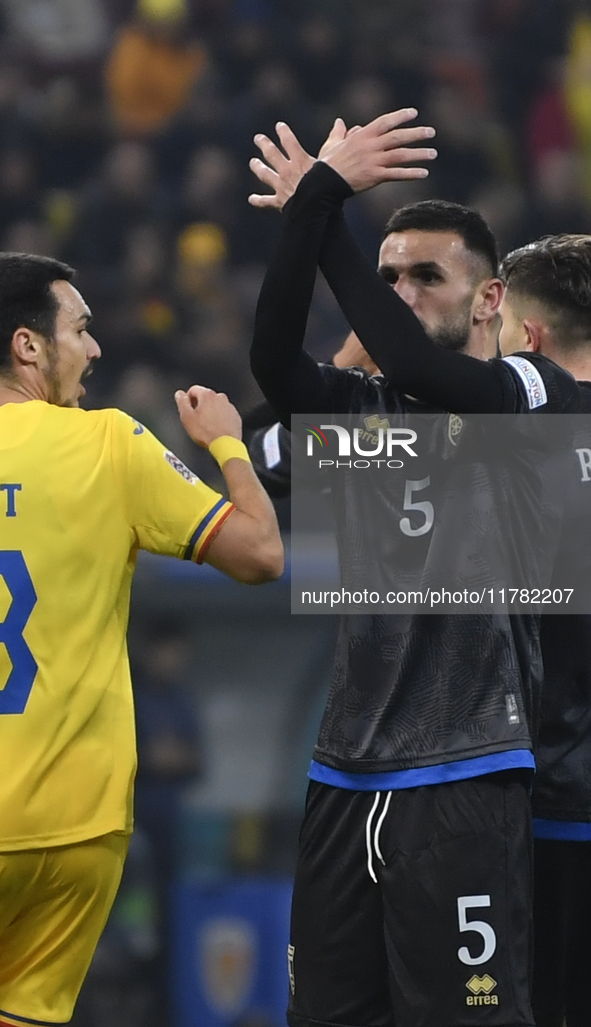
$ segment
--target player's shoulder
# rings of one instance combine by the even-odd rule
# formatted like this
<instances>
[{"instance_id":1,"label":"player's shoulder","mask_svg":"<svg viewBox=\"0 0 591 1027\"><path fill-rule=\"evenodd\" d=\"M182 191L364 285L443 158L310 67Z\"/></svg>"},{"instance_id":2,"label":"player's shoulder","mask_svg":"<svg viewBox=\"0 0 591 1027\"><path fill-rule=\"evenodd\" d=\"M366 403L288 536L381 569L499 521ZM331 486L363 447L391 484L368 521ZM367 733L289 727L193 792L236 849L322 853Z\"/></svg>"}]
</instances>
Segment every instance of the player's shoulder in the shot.
<instances>
[{"instance_id":1,"label":"player's shoulder","mask_svg":"<svg viewBox=\"0 0 591 1027\"><path fill-rule=\"evenodd\" d=\"M45 410L45 416L65 425L84 427L91 429L106 429L113 426L117 429L134 433L142 433L146 430L138 421L118 408L85 409L78 407L67 407L51 404L44 404Z\"/></svg>"},{"instance_id":2,"label":"player's shoulder","mask_svg":"<svg viewBox=\"0 0 591 1027\"><path fill-rule=\"evenodd\" d=\"M587 413L591 413L591 381L579 380L578 382L581 393L582 401L582 412Z\"/></svg>"},{"instance_id":3,"label":"player's shoulder","mask_svg":"<svg viewBox=\"0 0 591 1027\"><path fill-rule=\"evenodd\" d=\"M583 391L571 373L541 353L526 351L516 353L500 358L496 358L491 362L512 388L515 412L531 411L560 413L579 412L583 404Z\"/></svg>"},{"instance_id":4,"label":"player's shoulder","mask_svg":"<svg viewBox=\"0 0 591 1027\"><path fill-rule=\"evenodd\" d=\"M131 415L117 408L107 408L98 412L106 415L106 421L113 426L115 430L120 432L127 436L137 437L148 434L148 429L138 420Z\"/></svg>"},{"instance_id":5,"label":"player's shoulder","mask_svg":"<svg viewBox=\"0 0 591 1027\"><path fill-rule=\"evenodd\" d=\"M74 412L80 415L80 424L85 425L88 429L111 435L115 439L124 439L147 434L147 429L138 420L118 408L112 407L93 410L86 410L78 409Z\"/></svg>"},{"instance_id":6,"label":"player's shoulder","mask_svg":"<svg viewBox=\"0 0 591 1027\"><path fill-rule=\"evenodd\" d=\"M127 461L135 447L135 440L139 438L154 441L149 431L137 420L120 409L113 407L87 410L80 408L54 408L57 412L52 415L61 429L61 434L71 435L75 434L83 448L88 447L92 450L98 449L104 458L109 454L114 461L120 459Z\"/></svg>"}]
</instances>

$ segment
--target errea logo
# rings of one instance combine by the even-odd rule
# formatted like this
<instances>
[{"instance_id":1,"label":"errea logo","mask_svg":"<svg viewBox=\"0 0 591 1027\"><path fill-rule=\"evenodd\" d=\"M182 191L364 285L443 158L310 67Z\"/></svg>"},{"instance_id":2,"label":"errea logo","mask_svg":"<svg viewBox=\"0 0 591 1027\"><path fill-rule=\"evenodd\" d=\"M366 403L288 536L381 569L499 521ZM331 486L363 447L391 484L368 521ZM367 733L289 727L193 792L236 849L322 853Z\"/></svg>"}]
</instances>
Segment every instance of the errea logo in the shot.
<instances>
[{"instance_id":1,"label":"errea logo","mask_svg":"<svg viewBox=\"0 0 591 1027\"><path fill-rule=\"evenodd\" d=\"M380 429L387 430L390 426L389 421L385 418L381 418L377 413L364 418L364 424L368 431L375 431Z\"/></svg>"},{"instance_id":2,"label":"errea logo","mask_svg":"<svg viewBox=\"0 0 591 1027\"><path fill-rule=\"evenodd\" d=\"M491 994L497 986L497 982L488 973L481 977L474 974L466 984L466 988L472 993L466 997L466 1004L470 1006L495 1005L499 1005L499 999L497 994Z\"/></svg>"}]
</instances>

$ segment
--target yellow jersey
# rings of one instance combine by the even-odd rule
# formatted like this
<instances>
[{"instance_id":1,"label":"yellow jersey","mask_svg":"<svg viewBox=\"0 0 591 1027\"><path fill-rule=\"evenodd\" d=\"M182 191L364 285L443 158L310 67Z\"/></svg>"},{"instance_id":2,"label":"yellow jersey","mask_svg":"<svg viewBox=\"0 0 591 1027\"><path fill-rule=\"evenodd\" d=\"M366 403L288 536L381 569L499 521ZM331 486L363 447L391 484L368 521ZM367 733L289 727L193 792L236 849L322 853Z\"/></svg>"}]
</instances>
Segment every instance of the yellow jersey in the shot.
<instances>
[{"instance_id":1,"label":"yellow jersey","mask_svg":"<svg viewBox=\"0 0 591 1027\"><path fill-rule=\"evenodd\" d=\"M131 581L139 549L199 561L207 545L234 506L203 483L140 424L118 410L87 411L30 401L0 406L0 751L2 755L2 780L0 786L0 852L73 843L115 831L130 832L132 825L132 789L136 763L132 694L126 644Z\"/></svg>"}]
</instances>

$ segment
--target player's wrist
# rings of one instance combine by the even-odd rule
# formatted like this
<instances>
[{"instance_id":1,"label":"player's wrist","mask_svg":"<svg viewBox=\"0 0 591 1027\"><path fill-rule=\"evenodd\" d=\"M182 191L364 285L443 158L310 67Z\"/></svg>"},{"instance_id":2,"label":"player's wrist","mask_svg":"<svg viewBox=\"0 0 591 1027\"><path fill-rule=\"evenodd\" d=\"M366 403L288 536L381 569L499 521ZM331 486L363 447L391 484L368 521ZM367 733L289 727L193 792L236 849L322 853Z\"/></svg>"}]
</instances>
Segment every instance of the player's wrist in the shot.
<instances>
[{"instance_id":1,"label":"player's wrist","mask_svg":"<svg viewBox=\"0 0 591 1027\"><path fill-rule=\"evenodd\" d=\"M220 435L209 444L208 449L221 468L223 469L225 463L230 459L236 458L250 463L251 461L246 446L241 440L229 435Z\"/></svg>"}]
</instances>

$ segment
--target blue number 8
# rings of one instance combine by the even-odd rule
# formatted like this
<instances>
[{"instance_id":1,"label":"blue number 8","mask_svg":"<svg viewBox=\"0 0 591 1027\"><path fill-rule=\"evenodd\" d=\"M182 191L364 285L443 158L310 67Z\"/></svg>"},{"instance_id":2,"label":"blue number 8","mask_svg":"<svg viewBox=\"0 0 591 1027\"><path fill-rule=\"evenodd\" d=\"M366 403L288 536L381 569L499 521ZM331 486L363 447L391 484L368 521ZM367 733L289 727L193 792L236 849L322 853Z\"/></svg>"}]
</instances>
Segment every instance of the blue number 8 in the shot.
<instances>
[{"instance_id":1,"label":"blue number 8","mask_svg":"<svg viewBox=\"0 0 591 1027\"><path fill-rule=\"evenodd\" d=\"M12 665L5 687L0 692L0 714L22 714L25 710L38 668L37 664L23 636L24 630L37 600L37 596L22 553L18 551L0 551L0 575L4 580L12 600L5 620L0 623L0 642L4 644Z\"/></svg>"}]
</instances>

